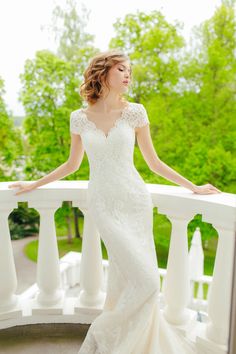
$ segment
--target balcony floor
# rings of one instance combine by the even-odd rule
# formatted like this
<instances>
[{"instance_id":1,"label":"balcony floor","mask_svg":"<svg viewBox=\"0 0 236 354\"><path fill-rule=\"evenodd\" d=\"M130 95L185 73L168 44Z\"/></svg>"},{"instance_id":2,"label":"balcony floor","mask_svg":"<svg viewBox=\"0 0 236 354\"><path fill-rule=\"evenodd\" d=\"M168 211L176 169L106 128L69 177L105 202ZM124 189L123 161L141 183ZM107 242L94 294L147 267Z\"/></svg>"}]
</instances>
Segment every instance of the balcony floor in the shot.
<instances>
[{"instance_id":1,"label":"balcony floor","mask_svg":"<svg viewBox=\"0 0 236 354\"><path fill-rule=\"evenodd\" d=\"M89 325L85 325L57 324L43 324L38 325L18 326L0 331L0 354L65 354L77 354L87 332Z\"/></svg>"}]
</instances>

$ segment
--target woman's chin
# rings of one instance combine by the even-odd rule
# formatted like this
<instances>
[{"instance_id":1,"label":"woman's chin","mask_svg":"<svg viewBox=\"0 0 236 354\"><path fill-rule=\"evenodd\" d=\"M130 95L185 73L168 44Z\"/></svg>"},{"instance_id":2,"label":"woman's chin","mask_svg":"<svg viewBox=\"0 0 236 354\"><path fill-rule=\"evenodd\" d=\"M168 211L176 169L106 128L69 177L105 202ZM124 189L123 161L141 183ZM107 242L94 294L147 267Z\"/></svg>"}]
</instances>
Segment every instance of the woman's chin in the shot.
<instances>
[{"instance_id":1,"label":"woman's chin","mask_svg":"<svg viewBox=\"0 0 236 354\"><path fill-rule=\"evenodd\" d=\"M122 87L121 93L126 92L127 91L129 87L127 86L123 86L123 89Z\"/></svg>"}]
</instances>

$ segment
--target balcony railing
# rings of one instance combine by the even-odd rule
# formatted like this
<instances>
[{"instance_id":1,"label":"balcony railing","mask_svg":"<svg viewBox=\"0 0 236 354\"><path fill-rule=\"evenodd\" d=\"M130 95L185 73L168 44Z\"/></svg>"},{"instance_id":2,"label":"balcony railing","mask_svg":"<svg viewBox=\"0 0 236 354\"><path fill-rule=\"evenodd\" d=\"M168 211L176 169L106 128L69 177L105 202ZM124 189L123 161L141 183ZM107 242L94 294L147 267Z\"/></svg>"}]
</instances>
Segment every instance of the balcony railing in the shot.
<instances>
[{"instance_id":1,"label":"balcony railing","mask_svg":"<svg viewBox=\"0 0 236 354\"><path fill-rule=\"evenodd\" d=\"M18 325L37 323L91 323L102 310L106 295L106 281L109 262L102 260L100 236L87 211L87 193L88 181L57 181L46 185L28 193L16 196L14 190L8 188L9 182L0 182L0 329ZM160 274L163 279L160 297L163 305L162 312L171 325L175 326L186 335L191 333L192 339L200 352L227 353L229 331L232 276L234 253L236 211L236 196L229 193L206 195L197 195L184 188L180 187L152 184L147 184L154 204L160 214L167 216L171 223L171 235L168 259L167 270L160 269ZM16 295L17 279L9 229L8 218L13 209L18 207L18 202L27 202L29 208L35 208L40 214L39 242L36 285L22 295ZM188 247L187 228L188 224L196 214L201 214L203 221L211 224L218 232L218 241L213 276L209 277L203 275L196 280L201 286L204 282L211 286L205 303L200 292L197 300L192 297L192 285L194 280L191 276ZM82 253L71 253L59 260L57 241L54 219L54 212L66 201L72 201L72 206L80 209L84 215L84 221ZM77 296L65 296L67 287L79 284L80 288ZM206 318L202 323L198 319L195 309L204 309Z\"/></svg>"}]
</instances>

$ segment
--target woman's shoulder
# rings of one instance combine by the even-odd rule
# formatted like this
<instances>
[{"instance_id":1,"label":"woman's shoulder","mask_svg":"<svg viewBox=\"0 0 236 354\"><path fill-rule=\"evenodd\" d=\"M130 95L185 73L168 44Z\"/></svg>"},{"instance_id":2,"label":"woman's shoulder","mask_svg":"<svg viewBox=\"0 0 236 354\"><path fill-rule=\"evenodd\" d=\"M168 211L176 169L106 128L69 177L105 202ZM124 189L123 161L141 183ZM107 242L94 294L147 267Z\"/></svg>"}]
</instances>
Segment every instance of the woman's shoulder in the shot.
<instances>
[{"instance_id":1,"label":"woman's shoulder","mask_svg":"<svg viewBox=\"0 0 236 354\"><path fill-rule=\"evenodd\" d=\"M137 102L127 101L127 104L132 108L137 111L137 110L139 111L141 111L146 108L144 106L142 103Z\"/></svg>"},{"instance_id":2,"label":"woman's shoulder","mask_svg":"<svg viewBox=\"0 0 236 354\"><path fill-rule=\"evenodd\" d=\"M130 108L128 111L127 117L130 124L134 127L140 127L144 125L149 124L149 121L146 109L142 103L134 102L129 102L129 106Z\"/></svg>"},{"instance_id":3,"label":"woman's shoulder","mask_svg":"<svg viewBox=\"0 0 236 354\"><path fill-rule=\"evenodd\" d=\"M81 133L86 123L85 118L83 112L83 108L79 108L71 112L70 117L70 131L74 133L79 134Z\"/></svg>"},{"instance_id":4,"label":"woman's shoulder","mask_svg":"<svg viewBox=\"0 0 236 354\"><path fill-rule=\"evenodd\" d=\"M70 117L74 119L77 117L81 116L83 112L83 108L82 107L77 109L76 109L71 112Z\"/></svg>"}]
</instances>

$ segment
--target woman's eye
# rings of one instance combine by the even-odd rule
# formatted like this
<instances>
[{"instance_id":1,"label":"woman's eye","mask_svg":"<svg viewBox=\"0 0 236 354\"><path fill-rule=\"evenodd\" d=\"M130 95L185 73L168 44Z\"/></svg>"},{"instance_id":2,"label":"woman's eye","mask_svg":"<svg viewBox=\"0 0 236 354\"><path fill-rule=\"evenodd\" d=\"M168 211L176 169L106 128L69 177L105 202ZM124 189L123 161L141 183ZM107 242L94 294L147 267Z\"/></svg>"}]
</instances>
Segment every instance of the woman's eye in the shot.
<instances>
[{"instance_id":1,"label":"woman's eye","mask_svg":"<svg viewBox=\"0 0 236 354\"><path fill-rule=\"evenodd\" d=\"M123 71L123 69L119 68L120 71Z\"/></svg>"}]
</instances>

